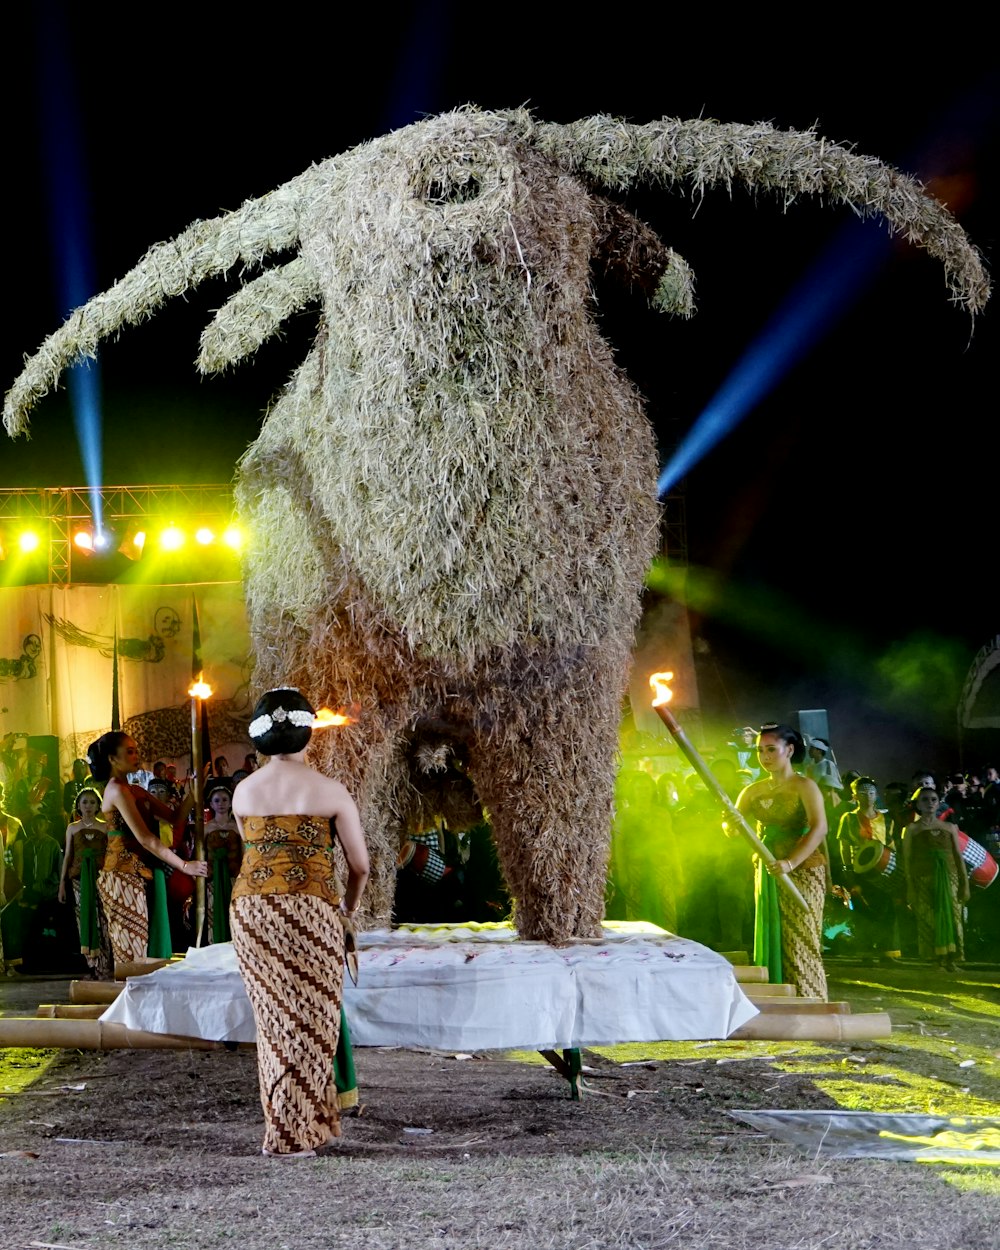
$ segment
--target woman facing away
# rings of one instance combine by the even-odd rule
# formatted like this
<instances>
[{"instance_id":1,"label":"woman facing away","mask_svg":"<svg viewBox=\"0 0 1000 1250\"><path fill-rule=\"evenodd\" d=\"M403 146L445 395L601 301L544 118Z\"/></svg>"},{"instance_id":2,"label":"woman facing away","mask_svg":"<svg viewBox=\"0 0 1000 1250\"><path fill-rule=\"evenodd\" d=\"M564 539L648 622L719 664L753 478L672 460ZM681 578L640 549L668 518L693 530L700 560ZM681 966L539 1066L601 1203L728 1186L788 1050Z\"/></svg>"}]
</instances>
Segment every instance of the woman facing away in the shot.
<instances>
[{"instance_id":1,"label":"woman facing away","mask_svg":"<svg viewBox=\"0 0 1000 1250\"><path fill-rule=\"evenodd\" d=\"M354 917L369 873L369 860L356 805L345 787L308 766L304 759L316 713L307 699L292 687L268 691L257 704L248 732L258 753L270 757L264 766L241 782L233 797L233 810L245 844L242 868L233 889L230 922L235 953L256 1020L259 1085L265 1122L264 1155L307 1158L341 1133L333 1066L339 1037L344 958L343 917ZM339 841L348 865L348 884L341 898L334 871L334 835Z\"/></svg>"},{"instance_id":2,"label":"woman facing away","mask_svg":"<svg viewBox=\"0 0 1000 1250\"><path fill-rule=\"evenodd\" d=\"M93 787L84 787L75 796L74 820L66 828L65 849L58 893L59 903L67 902L67 880L71 883L81 948L91 973L97 979L112 979L114 974L107 925L98 895L97 876L105 861L109 826L100 816L101 796Z\"/></svg>"},{"instance_id":3,"label":"woman facing away","mask_svg":"<svg viewBox=\"0 0 1000 1250\"><path fill-rule=\"evenodd\" d=\"M956 971L956 961L964 958L963 906L969 899L968 873L960 851L956 826L937 818L938 794L934 788L925 786L918 789L910 799L918 817L903 830L903 864L907 888L908 904L916 917L919 958L930 961L934 960L948 971Z\"/></svg>"},{"instance_id":4,"label":"woman facing away","mask_svg":"<svg viewBox=\"0 0 1000 1250\"><path fill-rule=\"evenodd\" d=\"M738 809L757 823L759 835L776 860L767 866L758 857L755 880L754 962L768 966L770 982L792 982L800 996L827 999L827 985L822 959L823 908L829 881L829 868L823 845L828 829L822 796L815 782L796 773L793 766L804 757L803 739L788 725L770 724L761 727L757 741L758 760L767 777L744 788L737 801ZM804 911L790 894L776 885L778 875L789 875L808 905Z\"/></svg>"},{"instance_id":5,"label":"woman facing away","mask_svg":"<svg viewBox=\"0 0 1000 1250\"><path fill-rule=\"evenodd\" d=\"M154 798L141 786L129 785L126 776L137 768L136 742L123 732L111 731L92 743L88 753L93 776L99 782L106 782L102 810L108 820L108 846L102 870L98 874L98 890L105 912L114 959L120 962L141 961L148 958L152 919L155 925L154 935L169 945L169 925L166 912L166 893L163 874L153 872L157 861L192 876L207 876L208 868L204 861L185 861L160 840L158 819L173 820L171 809ZM193 799L190 791L184 801L189 806Z\"/></svg>"}]
</instances>

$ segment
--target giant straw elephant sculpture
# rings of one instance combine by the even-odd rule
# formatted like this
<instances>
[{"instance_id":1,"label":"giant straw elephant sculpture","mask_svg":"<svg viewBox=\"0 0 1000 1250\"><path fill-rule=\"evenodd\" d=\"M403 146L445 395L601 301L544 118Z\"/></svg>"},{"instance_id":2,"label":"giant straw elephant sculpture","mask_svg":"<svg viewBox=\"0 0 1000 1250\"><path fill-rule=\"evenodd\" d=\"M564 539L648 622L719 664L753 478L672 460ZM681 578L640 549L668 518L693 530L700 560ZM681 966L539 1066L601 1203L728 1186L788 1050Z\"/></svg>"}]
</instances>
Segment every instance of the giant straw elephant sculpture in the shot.
<instances>
[{"instance_id":1,"label":"giant straw elephant sculpture","mask_svg":"<svg viewBox=\"0 0 1000 1250\"><path fill-rule=\"evenodd\" d=\"M316 339L238 468L236 500L254 535L244 574L259 687L295 683L320 703L360 706L357 725L316 736L315 761L358 793L377 868L370 908L383 921L391 904L396 829L412 791L406 763L423 722L453 734L491 820L522 936L558 941L595 932L602 917L619 715L644 572L658 545L655 444L639 398L595 324L590 283L595 265L640 289L665 312L690 313L693 283L687 264L613 197L642 182L701 192L716 185L770 189L789 201L808 192L874 215L942 260L953 298L975 313L989 294L980 258L950 214L903 174L814 135L701 120L632 124L599 115L566 125L541 123L525 111L487 112L472 107L422 121L314 166L271 193L154 247L124 279L77 310L28 362L7 398L5 421L12 436L26 429L26 413L78 358L93 356L100 341L213 276L259 266L277 252L295 255L244 282L204 330L199 367L212 372L250 356L291 315L313 302L321 309Z\"/></svg>"}]
</instances>

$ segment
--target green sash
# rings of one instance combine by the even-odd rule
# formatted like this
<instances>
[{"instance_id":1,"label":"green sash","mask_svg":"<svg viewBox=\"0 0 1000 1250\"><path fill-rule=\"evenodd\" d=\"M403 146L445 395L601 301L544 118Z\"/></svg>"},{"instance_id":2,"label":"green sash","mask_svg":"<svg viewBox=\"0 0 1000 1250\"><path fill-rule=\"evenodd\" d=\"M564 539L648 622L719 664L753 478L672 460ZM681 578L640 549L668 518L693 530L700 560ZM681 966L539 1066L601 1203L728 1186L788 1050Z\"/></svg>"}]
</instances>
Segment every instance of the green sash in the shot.
<instances>
[{"instance_id":1,"label":"green sash","mask_svg":"<svg viewBox=\"0 0 1000 1250\"><path fill-rule=\"evenodd\" d=\"M777 880L768 872L762 860L757 859L755 875L755 898L756 904L754 934L754 964L767 967L769 983L782 983L781 922ZM764 844L773 850L773 843L788 839L786 830L765 828L760 835Z\"/></svg>"},{"instance_id":2,"label":"green sash","mask_svg":"<svg viewBox=\"0 0 1000 1250\"><path fill-rule=\"evenodd\" d=\"M339 1109L344 1110L358 1104L357 1080L353 1060L353 1051L346 1016L342 1006L340 1012L340 1033L333 1068L335 1082L338 1096L337 1101Z\"/></svg>"},{"instance_id":3,"label":"green sash","mask_svg":"<svg viewBox=\"0 0 1000 1250\"><path fill-rule=\"evenodd\" d=\"M209 857L212 863L213 909L211 920L213 943L227 942L231 940L229 925L229 913L232 890L232 881L228 859L228 848L216 847L209 852Z\"/></svg>"},{"instance_id":4,"label":"green sash","mask_svg":"<svg viewBox=\"0 0 1000 1250\"><path fill-rule=\"evenodd\" d=\"M947 857L951 854L950 850L946 852L934 851L934 876L933 887L935 947L935 954L942 955L957 953L957 934L954 919L953 901L950 877L948 872Z\"/></svg>"},{"instance_id":5,"label":"green sash","mask_svg":"<svg viewBox=\"0 0 1000 1250\"><path fill-rule=\"evenodd\" d=\"M149 909L147 954L150 958L163 959L170 959L173 954L168 915L165 871L159 867L154 867L150 890L147 894Z\"/></svg>"},{"instance_id":6,"label":"green sash","mask_svg":"<svg viewBox=\"0 0 1000 1250\"><path fill-rule=\"evenodd\" d=\"M79 932L81 949L85 954L99 950L101 943L101 938L98 911L97 877L98 865L98 847L84 847L82 851L82 861L79 881L80 887L80 903ZM103 865L104 851L99 855Z\"/></svg>"}]
</instances>

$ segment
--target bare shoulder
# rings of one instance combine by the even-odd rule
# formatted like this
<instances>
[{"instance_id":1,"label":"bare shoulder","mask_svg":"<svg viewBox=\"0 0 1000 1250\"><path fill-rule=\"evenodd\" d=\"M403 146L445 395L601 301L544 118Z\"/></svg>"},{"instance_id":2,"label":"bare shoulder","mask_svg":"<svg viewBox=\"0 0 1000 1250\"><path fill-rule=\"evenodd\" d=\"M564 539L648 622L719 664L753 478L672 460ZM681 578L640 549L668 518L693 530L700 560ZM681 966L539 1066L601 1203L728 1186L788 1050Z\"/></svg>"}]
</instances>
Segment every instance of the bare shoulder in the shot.
<instances>
[{"instance_id":1,"label":"bare shoulder","mask_svg":"<svg viewBox=\"0 0 1000 1250\"><path fill-rule=\"evenodd\" d=\"M104 798L101 811L108 812L115 805L120 802L127 788L122 786L120 782L113 778L107 782L104 792ZM131 797L131 792L129 791L129 797Z\"/></svg>"},{"instance_id":2,"label":"bare shoulder","mask_svg":"<svg viewBox=\"0 0 1000 1250\"><path fill-rule=\"evenodd\" d=\"M762 790L767 783L761 779L750 783L742 790L737 799L737 806L740 806L753 800L756 794Z\"/></svg>"}]
</instances>

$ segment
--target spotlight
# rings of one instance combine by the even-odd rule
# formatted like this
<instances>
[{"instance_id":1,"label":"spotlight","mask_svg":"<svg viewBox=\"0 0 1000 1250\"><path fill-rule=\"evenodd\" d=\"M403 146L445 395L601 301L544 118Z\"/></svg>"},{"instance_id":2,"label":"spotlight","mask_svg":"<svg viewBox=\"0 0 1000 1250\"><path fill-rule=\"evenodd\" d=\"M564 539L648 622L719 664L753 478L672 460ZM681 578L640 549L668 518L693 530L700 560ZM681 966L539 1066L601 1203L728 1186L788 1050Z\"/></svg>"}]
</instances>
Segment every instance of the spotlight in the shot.
<instances>
[{"instance_id":1,"label":"spotlight","mask_svg":"<svg viewBox=\"0 0 1000 1250\"><path fill-rule=\"evenodd\" d=\"M177 551L184 545L184 535L179 528L172 524L162 531L160 538L161 544L164 549L168 551Z\"/></svg>"},{"instance_id":2,"label":"spotlight","mask_svg":"<svg viewBox=\"0 0 1000 1250\"><path fill-rule=\"evenodd\" d=\"M110 547L110 537L107 531L103 530L95 530L93 537L93 547L95 551L105 552Z\"/></svg>"},{"instance_id":3,"label":"spotlight","mask_svg":"<svg viewBox=\"0 0 1000 1250\"><path fill-rule=\"evenodd\" d=\"M91 554L94 549L94 540L90 531L86 530L80 530L75 533L73 540L74 544L82 551Z\"/></svg>"},{"instance_id":4,"label":"spotlight","mask_svg":"<svg viewBox=\"0 0 1000 1250\"><path fill-rule=\"evenodd\" d=\"M228 546L235 551L240 551L244 543L244 536L239 526L231 525L224 532L222 536L222 541Z\"/></svg>"},{"instance_id":5,"label":"spotlight","mask_svg":"<svg viewBox=\"0 0 1000 1250\"><path fill-rule=\"evenodd\" d=\"M144 530L133 522L127 528L123 539L118 548L118 552L134 562L142 556L145 543L146 535Z\"/></svg>"},{"instance_id":6,"label":"spotlight","mask_svg":"<svg viewBox=\"0 0 1000 1250\"><path fill-rule=\"evenodd\" d=\"M202 526L195 532L195 538L198 543L203 546L211 544L214 540L214 533L210 528Z\"/></svg>"},{"instance_id":7,"label":"spotlight","mask_svg":"<svg viewBox=\"0 0 1000 1250\"><path fill-rule=\"evenodd\" d=\"M28 554L35 551L40 547L40 537L36 532L29 530L25 530L19 535L18 543L21 553Z\"/></svg>"}]
</instances>

